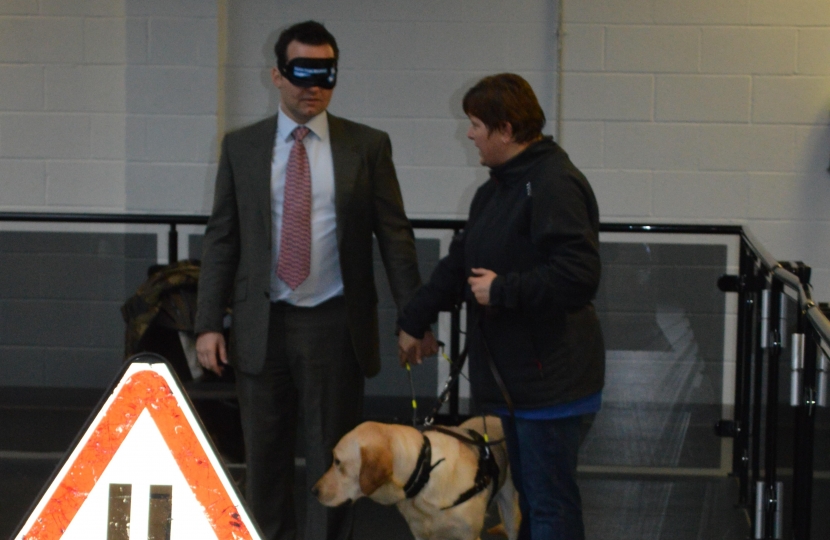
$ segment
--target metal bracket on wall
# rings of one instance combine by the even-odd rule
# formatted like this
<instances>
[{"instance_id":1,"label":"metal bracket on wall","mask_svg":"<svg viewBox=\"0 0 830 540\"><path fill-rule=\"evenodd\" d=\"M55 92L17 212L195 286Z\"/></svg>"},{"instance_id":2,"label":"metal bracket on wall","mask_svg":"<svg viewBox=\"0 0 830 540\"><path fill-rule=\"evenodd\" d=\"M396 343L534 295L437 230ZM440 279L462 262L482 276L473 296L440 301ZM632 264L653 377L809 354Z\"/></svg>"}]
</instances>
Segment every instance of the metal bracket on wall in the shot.
<instances>
[{"instance_id":1,"label":"metal bracket on wall","mask_svg":"<svg viewBox=\"0 0 830 540\"><path fill-rule=\"evenodd\" d=\"M767 285L766 277L754 275L740 275L724 274L719 277L717 283L718 288L723 292L756 292L765 289Z\"/></svg>"},{"instance_id":2,"label":"metal bracket on wall","mask_svg":"<svg viewBox=\"0 0 830 540\"><path fill-rule=\"evenodd\" d=\"M736 421L724 419L720 419L715 425L715 432L717 436L725 438L735 438L739 432L740 434L740 423Z\"/></svg>"}]
</instances>

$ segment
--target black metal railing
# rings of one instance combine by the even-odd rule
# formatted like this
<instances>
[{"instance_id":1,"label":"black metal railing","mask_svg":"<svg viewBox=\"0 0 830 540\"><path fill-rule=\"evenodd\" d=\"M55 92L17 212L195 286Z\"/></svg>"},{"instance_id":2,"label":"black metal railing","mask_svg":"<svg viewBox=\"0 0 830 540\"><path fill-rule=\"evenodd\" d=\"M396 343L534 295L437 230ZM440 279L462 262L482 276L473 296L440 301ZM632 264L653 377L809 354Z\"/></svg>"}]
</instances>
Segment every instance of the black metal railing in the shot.
<instances>
[{"instance_id":1,"label":"black metal railing","mask_svg":"<svg viewBox=\"0 0 830 540\"><path fill-rule=\"evenodd\" d=\"M730 235L741 238L738 275L723 277L719 283L721 289L738 295L734 418L722 420L717 428L720 436L733 438L732 473L739 482L738 503L749 510L755 539L783 538L785 520L791 524L790 538L808 540L811 536L813 470L816 407L827 404L828 352L830 348L830 321L811 296L810 269L803 264L776 261L752 235L747 228L737 225L702 225L602 223L601 232L646 234L659 233ZM168 225L168 258L172 262L178 258L178 225L205 225L209 217L202 215L157 214L116 214L0 212L0 222L146 224ZM779 433L783 418L779 403L785 337L790 343L790 379L793 432L792 437L792 503L784 505ZM466 225L464 220L412 219L413 228L459 231ZM450 350L452 357L458 357L460 346L460 309L452 311ZM796 312L792 336L785 336L782 315L784 302L792 302ZM450 404L450 417L458 418L458 390L456 385Z\"/></svg>"},{"instance_id":2,"label":"black metal railing","mask_svg":"<svg viewBox=\"0 0 830 540\"><path fill-rule=\"evenodd\" d=\"M826 400L826 378L820 382L819 371L824 369L826 354L830 340L830 322L812 297L809 267L799 262L777 262L745 228L741 231L740 275L730 280L722 280L721 287L739 294L738 332L734 421L721 425L722 435L733 436L733 473L739 480L739 503L750 509L754 539L790 538L804 540L811 538L813 463L816 407ZM792 465L791 503L784 498L783 457L791 450ZM790 441L781 441L782 427L792 421L793 430ZM781 390L787 386L790 390L788 419ZM794 320L786 324L787 305L794 307ZM789 375L789 385L781 378L782 372ZM781 443L792 444L791 449L781 447ZM786 349L791 353L789 359L783 354Z\"/></svg>"}]
</instances>

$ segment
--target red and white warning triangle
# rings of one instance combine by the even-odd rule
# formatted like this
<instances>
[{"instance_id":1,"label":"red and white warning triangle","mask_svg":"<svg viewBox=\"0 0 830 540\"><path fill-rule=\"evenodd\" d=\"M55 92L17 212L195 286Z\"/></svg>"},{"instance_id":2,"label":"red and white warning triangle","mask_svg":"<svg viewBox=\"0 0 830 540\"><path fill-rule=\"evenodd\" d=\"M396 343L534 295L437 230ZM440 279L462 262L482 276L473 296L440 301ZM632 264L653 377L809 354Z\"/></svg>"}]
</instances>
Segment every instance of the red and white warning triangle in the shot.
<instances>
[{"instance_id":1,"label":"red and white warning triangle","mask_svg":"<svg viewBox=\"0 0 830 540\"><path fill-rule=\"evenodd\" d=\"M141 538L247 540L259 540L260 536L236 489L207 438L176 378L166 363L134 363L128 366L120 380L16 536L14 540L85 540L97 538Z\"/></svg>"}]
</instances>

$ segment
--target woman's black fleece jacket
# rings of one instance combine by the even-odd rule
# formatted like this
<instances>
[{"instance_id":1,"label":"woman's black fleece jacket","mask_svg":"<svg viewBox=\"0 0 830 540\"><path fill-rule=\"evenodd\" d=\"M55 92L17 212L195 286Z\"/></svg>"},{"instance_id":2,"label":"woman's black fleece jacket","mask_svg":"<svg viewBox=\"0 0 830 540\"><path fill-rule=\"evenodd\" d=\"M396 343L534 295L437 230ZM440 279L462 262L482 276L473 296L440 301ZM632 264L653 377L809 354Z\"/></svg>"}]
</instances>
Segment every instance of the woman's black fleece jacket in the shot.
<instances>
[{"instance_id":1,"label":"woman's black fleece jacket","mask_svg":"<svg viewBox=\"0 0 830 540\"><path fill-rule=\"evenodd\" d=\"M586 177L573 165L565 151L548 137L536 142L509 161L491 169L491 178L475 192L466 228L453 239L448 255L439 262L431 277L404 309L398 325L413 337L421 337L440 312L466 299L471 386L476 404L484 409L506 404L487 363L491 355L517 409L539 408L570 402L600 391L604 384L605 356L601 330L592 302L598 287L601 269L598 238L599 216L596 199ZM490 269L498 275L491 284L489 306L479 306L467 283L472 268Z\"/></svg>"}]
</instances>

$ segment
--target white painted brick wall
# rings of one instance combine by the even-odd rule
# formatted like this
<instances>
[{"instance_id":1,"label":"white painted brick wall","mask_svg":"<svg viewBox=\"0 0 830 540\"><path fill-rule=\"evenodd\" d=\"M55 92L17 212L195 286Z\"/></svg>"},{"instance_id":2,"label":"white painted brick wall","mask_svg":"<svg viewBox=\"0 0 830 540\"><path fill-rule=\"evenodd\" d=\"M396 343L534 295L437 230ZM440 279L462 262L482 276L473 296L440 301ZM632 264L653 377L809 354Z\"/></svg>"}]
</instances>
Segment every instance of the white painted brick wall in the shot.
<instances>
[{"instance_id":1,"label":"white painted brick wall","mask_svg":"<svg viewBox=\"0 0 830 540\"><path fill-rule=\"evenodd\" d=\"M38 158L46 160L53 159L87 159L90 155L90 115L74 113L58 113L26 112L0 115L0 133L2 133L0 158Z\"/></svg>"},{"instance_id":2,"label":"white painted brick wall","mask_svg":"<svg viewBox=\"0 0 830 540\"><path fill-rule=\"evenodd\" d=\"M45 166L43 160L4 159L0 158L0 191L2 195L3 205L10 208L21 207L32 207L40 205L45 199L46 187Z\"/></svg>"},{"instance_id":3,"label":"white painted brick wall","mask_svg":"<svg viewBox=\"0 0 830 540\"><path fill-rule=\"evenodd\" d=\"M65 208L104 209L121 207L124 200L124 163L120 161L49 160L46 165L47 190L46 195L46 205Z\"/></svg>"},{"instance_id":4,"label":"white painted brick wall","mask_svg":"<svg viewBox=\"0 0 830 540\"><path fill-rule=\"evenodd\" d=\"M753 122L766 123L805 124L827 125L830 120L830 102L828 90L830 86L830 76L794 76L790 77L776 76L769 77L762 76L753 78Z\"/></svg>"},{"instance_id":5,"label":"white painted brick wall","mask_svg":"<svg viewBox=\"0 0 830 540\"><path fill-rule=\"evenodd\" d=\"M689 1L667 0L655 0L654 7L653 21L658 24L675 24L746 25L749 19L749 5L751 0L699 0Z\"/></svg>"},{"instance_id":6,"label":"white painted brick wall","mask_svg":"<svg viewBox=\"0 0 830 540\"><path fill-rule=\"evenodd\" d=\"M568 135L569 144L567 150L571 160L582 168L601 169L604 164L604 139L605 123L600 121L564 121L564 130Z\"/></svg>"},{"instance_id":7,"label":"white painted brick wall","mask_svg":"<svg viewBox=\"0 0 830 540\"><path fill-rule=\"evenodd\" d=\"M5 16L0 19L0 63L14 63L37 64L50 63L77 64L83 62L84 43L83 28L83 19L79 17L52 17L36 15L32 16Z\"/></svg>"},{"instance_id":8,"label":"white painted brick wall","mask_svg":"<svg viewBox=\"0 0 830 540\"><path fill-rule=\"evenodd\" d=\"M684 26L610 26L606 27L605 50L605 67L607 71L618 72L679 73L693 73L698 72L700 32L697 28Z\"/></svg>"},{"instance_id":9,"label":"white painted brick wall","mask_svg":"<svg viewBox=\"0 0 830 540\"><path fill-rule=\"evenodd\" d=\"M751 0L750 5L750 24L761 25L786 26L830 26L830 10L825 0L789 0L785 2L780 0Z\"/></svg>"},{"instance_id":10,"label":"white painted brick wall","mask_svg":"<svg viewBox=\"0 0 830 540\"><path fill-rule=\"evenodd\" d=\"M69 112L124 112L126 90L123 66L113 65L50 65L45 67L45 107L46 111Z\"/></svg>"},{"instance_id":11,"label":"white painted brick wall","mask_svg":"<svg viewBox=\"0 0 830 540\"><path fill-rule=\"evenodd\" d=\"M830 28L818 29L808 28L797 31L797 49L798 53L796 67L796 73L804 75L830 75Z\"/></svg>"},{"instance_id":12,"label":"white painted brick wall","mask_svg":"<svg viewBox=\"0 0 830 540\"><path fill-rule=\"evenodd\" d=\"M3 2L0 11L0 183L3 195L0 199L0 209L13 210L23 209L76 210L80 208L107 211L124 207L124 165L118 149L123 146L124 131L111 118L123 116L124 94L123 47L117 46L123 39L123 8L116 2L64 2L44 0L40 2ZM118 31L114 21L121 20L122 29Z\"/></svg>"},{"instance_id":13,"label":"white painted brick wall","mask_svg":"<svg viewBox=\"0 0 830 540\"><path fill-rule=\"evenodd\" d=\"M654 76L645 74L593 73L576 72L564 76L563 87L564 101L569 105L561 112L564 120L647 121L653 119L654 109Z\"/></svg>"},{"instance_id":14,"label":"white painted brick wall","mask_svg":"<svg viewBox=\"0 0 830 540\"><path fill-rule=\"evenodd\" d=\"M125 40L127 53L125 138L126 172L125 208L134 211L152 211L176 213L203 213L209 208L204 192L213 181L216 159L218 92L217 3L194 0L168 2L161 0L128 0L126 5Z\"/></svg>"},{"instance_id":15,"label":"white painted brick wall","mask_svg":"<svg viewBox=\"0 0 830 540\"><path fill-rule=\"evenodd\" d=\"M797 33L794 28L759 28L714 26L701 29L701 71L705 73L756 74L793 74L796 57L796 41Z\"/></svg>"},{"instance_id":16,"label":"white painted brick wall","mask_svg":"<svg viewBox=\"0 0 830 540\"><path fill-rule=\"evenodd\" d=\"M40 66L7 64L0 66L0 111L23 111L42 110L44 105L44 68Z\"/></svg>"},{"instance_id":17,"label":"white painted brick wall","mask_svg":"<svg viewBox=\"0 0 830 540\"><path fill-rule=\"evenodd\" d=\"M700 126L699 130L700 140L700 152L699 169L715 171L792 171L794 167L795 128L791 126L765 125L756 125L745 123L735 123L733 124L716 124ZM735 149L735 140L744 142L739 148Z\"/></svg>"},{"instance_id":18,"label":"white painted brick wall","mask_svg":"<svg viewBox=\"0 0 830 540\"><path fill-rule=\"evenodd\" d=\"M330 110L390 132L408 211L418 217L464 217L473 190L486 176L465 136L466 124L459 104L465 90L481 76L500 71L519 71L536 89L553 130L556 119L556 28L558 8L556 0L417 0L300 2L261 0L223 3L228 13L219 13L219 3L200 0L78 0L1 0L0 5L0 181L2 209L83 208L200 212L209 210L220 125L232 128L275 112L279 97L270 82L273 43L280 27L313 17L326 23L342 44L341 78ZM830 298L830 257L827 195L830 185L830 11L825 0L564 0L563 146L594 184L604 221L733 222L747 224L776 258L803 260L813 266L817 299ZM218 51L218 22L227 17L227 51ZM218 85L223 84L225 117L218 119ZM228 59L222 82L218 77L218 58ZM105 174L112 174L116 187L100 185Z\"/></svg>"},{"instance_id":19,"label":"white painted brick wall","mask_svg":"<svg viewBox=\"0 0 830 540\"><path fill-rule=\"evenodd\" d=\"M625 171L586 168L582 170L589 179L596 196L599 200L603 201L602 211L616 216L638 218L643 215L651 215L653 211L653 173L649 171L637 171L633 170Z\"/></svg>"},{"instance_id":20,"label":"white painted brick wall","mask_svg":"<svg viewBox=\"0 0 830 540\"><path fill-rule=\"evenodd\" d=\"M655 94L655 120L659 122L726 122L743 123L749 121L751 81L750 76L674 75L662 75L656 77Z\"/></svg>"},{"instance_id":21,"label":"white painted brick wall","mask_svg":"<svg viewBox=\"0 0 830 540\"><path fill-rule=\"evenodd\" d=\"M603 221L739 223L748 225L768 250L781 260L802 260L812 266L816 298L830 298L830 249L825 238L830 219L830 128L830 8L825 0L733 0L657 0L651 1L585 0L565 3L564 117L563 145L588 174L597 192ZM652 86L628 84L625 98L617 98L614 91L621 76L652 77ZM570 148L587 144L595 146L589 150ZM621 111L638 110L630 119Z\"/></svg>"},{"instance_id":22,"label":"white painted brick wall","mask_svg":"<svg viewBox=\"0 0 830 540\"><path fill-rule=\"evenodd\" d=\"M654 173L653 197L654 203L654 215L664 221L668 221L706 218L712 220L721 220L742 219L746 217L748 204L748 173L666 171Z\"/></svg>"},{"instance_id":23,"label":"white painted brick wall","mask_svg":"<svg viewBox=\"0 0 830 540\"><path fill-rule=\"evenodd\" d=\"M84 19L84 56L85 62L93 64L106 64L123 65L126 61L125 21L123 17L112 17L102 18L97 17Z\"/></svg>"}]
</instances>

